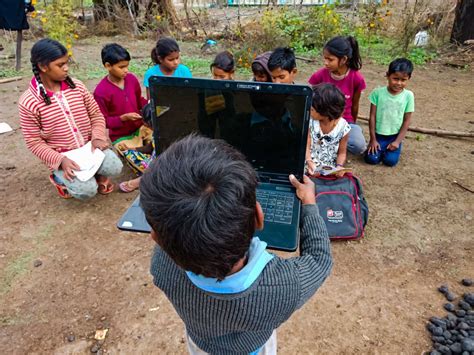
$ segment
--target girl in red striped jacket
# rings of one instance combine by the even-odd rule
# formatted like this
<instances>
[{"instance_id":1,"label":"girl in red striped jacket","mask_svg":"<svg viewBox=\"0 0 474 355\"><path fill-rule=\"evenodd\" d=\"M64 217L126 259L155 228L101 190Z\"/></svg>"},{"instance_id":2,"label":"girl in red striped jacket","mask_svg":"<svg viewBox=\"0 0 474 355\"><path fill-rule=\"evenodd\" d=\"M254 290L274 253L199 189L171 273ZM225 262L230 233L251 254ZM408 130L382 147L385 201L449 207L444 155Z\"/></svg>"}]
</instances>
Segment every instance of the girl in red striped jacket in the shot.
<instances>
[{"instance_id":1,"label":"girl in red striped jacket","mask_svg":"<svg viewBox=\"0 0 474 355\"><path fill-rule=\"evenodd\" d=\"M51 171L50 180L57 189L60 196L66 198L74 197L80 199L86 199L94 196L98 192L102 194L107 194L113 191L114 186L108 177L120 174L122 167L121 161L109 147L105 126L105 120L96 102L83 83L68 76L68 67L69 57L66 48L57 41L49 39L43 39L35 43L31 50L31 60L34 76L31 81L29 88L24 92L19 101L20 122L25 141L29 150L46 164ZM85 146L90 141L93 149L98 148L105 153L104 161L94 177L86 181L82 181L75 177L74 171L81 170L76 162L66 157L62 153Z\"/></svg>"}]
</instances>

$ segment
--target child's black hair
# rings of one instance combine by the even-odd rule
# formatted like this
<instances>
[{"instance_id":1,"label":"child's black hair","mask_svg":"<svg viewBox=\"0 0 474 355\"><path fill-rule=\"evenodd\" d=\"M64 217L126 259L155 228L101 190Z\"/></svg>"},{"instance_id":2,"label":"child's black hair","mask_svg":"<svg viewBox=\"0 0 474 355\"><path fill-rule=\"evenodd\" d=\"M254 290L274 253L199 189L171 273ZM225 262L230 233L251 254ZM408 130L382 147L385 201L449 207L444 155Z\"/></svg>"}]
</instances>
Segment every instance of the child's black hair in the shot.
<instances>
[{"instance_id":1,"label":"child's black hair","mask_svg":"<svg viewBox=\"0 0 474 355\"><path fill-rule=\"evenodd\" d=\"M112 43L110 44L106 44L103 48L101 52L102 63L105 65L106 62L112 65L116 64L121 61L130 61L131 57L129 53L125 48L120 45L116 43Z\"/></svg>"},{"instance_id":2,"label":"child's black hair","mask_svg":"<svg viewBox=\"0 0 474 355\"><path fill-rule=\"evenodd\" d=\"M153 110L153 105L149 103L145 104L147 105L144 105L141 111L142 119L145 124L150 127L153 128L152 116Z\"/></svg>"},{"instance_id":3,"label":"child's black hair","mask_svg":"<svg viewBox=\"0 0 474 355\"><path fill-rule=\"evenodd\" d=\"M313 89L312 107L321 115L329 118L329 120L334 120L340 118L344 110L345 106L345 97L341 90L331 83L322 83L317 85Z\"/></svg>"},{"instance_id":4,"label":"child's black hair","mask_svg":"<svg viewBox=\"0 0 474 355\"><path fill-rule=\"evenodd\" d=\"M167 37L163 37L158 40L155 47L151 50L151 57L152 61L156 64L161 64L160 58L163 59L173 52L179 52L180 50L178 43L173 38Z\"/></svg>"},{"instance_id":5,"label":"child's black hair","mask_svg":"<svg viewBox=\"0 0 474 355\"><path fill-rule=\"evenodd\" d=\"M296 60L294 52L291 48L287 47L281 47L274 50L270 57L268 61L268 68L270 72L278 68L290 72L296 68Z\"/></svg>"},{"instance_id":6,"label":"child's black hair","mask_svg":"<svg viewBox=\"0 0 474 355\"><path fill-rule=\"evenodd\" d=\"M323 48L331 54L335 56L340 59L346 56L347 58L347 66L351 69L356 70L360 70L362 67L362 60L361 60L359 48L357 40L352 36L342 37L344 36L337 36L328 41Z\"/></svg>"},{"instance_id":7,"label":"child's black hair","mask_svg":"<svg viewBox=\"0 0 474 355\"><path fill-rule=\"evenodd\" d=\"M233 55L228 51L224 51L217 54L214 60L210 66L211 71L213 67L215 67L222 70L227 73L233 73L235 70L235 64Z\"/></svg>"},{"instance_id":8,"label":"child's black hair","mask_svg":"<svg viewBox=\"0 0 474 355\"><path fill-rule=\"evenodd\" d=\"M389 70L388 68L387 76L388 76L396 72L399 72L406 73L410 79L414 68L412 63L409 59L403 58L398 58L394 60L389 64Z\"/></svg>"},{"instance_id":9,"label":"child's black hair","mask_svg":"<svg viewBox=\"0 0 474 355\"><path fill-rule=\"evenodd\" d=\"M222 280L229 274L233 266L247 254L255 230L256 196L257 177L254 170L243 154L222 140L211 139L194 135L190 135L172 144L153 161L142 177L140 184L140 202L147 220L156 234L160 246L171 258L178 265L185 270L201 275Z\"/></svg>"},{"instance_id":10,"label":"child's black hair","mask_svg":"<svg viewBox=\"0 0 474 355\"><path fill-rule=\"evenodd\" d=\"M257 62L253 62L251 68L253 73L256 74L260 75L264 75L268 76L268 72L267 71L263 66L263 65Z\"/></svg>"},{"instance_id":11,"label":"child's black hair","mask_svg":"<svg viewBox=\"0 0 474 355\"><path fill-rule=\"evenodd\" d=\"M40 70L39 65L48 65L52 62L68 54L67 49L62 44L55 40L47 38L38 41L34 44L31 50L31 56L30 60L32 65L32 71L37 82L40 93L44 101L47 105L51 104L51 101L42 82L40 75ZM76 88L75 84L71 78L67 75L65 81L70 88Z\"/></svg>"}]
</instances>

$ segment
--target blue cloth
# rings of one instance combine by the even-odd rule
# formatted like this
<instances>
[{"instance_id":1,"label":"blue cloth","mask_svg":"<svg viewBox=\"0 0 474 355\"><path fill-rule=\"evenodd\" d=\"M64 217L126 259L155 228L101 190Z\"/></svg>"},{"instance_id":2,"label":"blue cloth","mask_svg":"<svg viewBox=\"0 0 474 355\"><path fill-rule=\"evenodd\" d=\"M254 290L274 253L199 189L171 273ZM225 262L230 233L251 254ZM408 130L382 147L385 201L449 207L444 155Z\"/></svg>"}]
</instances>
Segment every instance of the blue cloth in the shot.
<instances>
[{"instance_id":1,"label":"blue cloth","mask_svg":"<svg viewBox=\"0 0 474 355\"><path fill-rule=\"evenodd\" d=\"M166 76L161 70L159 65L157 64L150 68L145 72L144 79L144 85L145 87L149 87L149 78L152 76ZM188 67L182 64L179 64L177 68L172 75L169 76L173 77L192 78L192 74Z\"/></svg>"},{"instance_id":2,"label":"blue cloth","mask_svg":"<svg viewBox=\"0 0 474 355\"><path fill-rule=\"evenodd\" d=\"M379 144L381 149L374 153L366 153L365 158L366 163L375 165L381 162L388 166L394 166L398 163L400 156L402 147L402 143L400 143L399 148L393 151L387 149L389 144L396 140L398 134L388 136L376 134L376 139Z\"/></svg>"},{"instance_id":3,"label":"blue cloth","mask_svg":"<svg viewBox=\"0 0 474 355\"><path fill-rule=\"evenodd\" d=\"M214 278L210 278L198 275L192 272L186 271L187 276L194 285L203 290L214 293L229 294L242 292L251 286L260 275L269 261L273 259L274 255L266 251L267 243L260 241L259 237L254 237L251 242L249 249L247 263L241 270L236 273L231 275L220 281Z\"/></svg>"}]
</instances>

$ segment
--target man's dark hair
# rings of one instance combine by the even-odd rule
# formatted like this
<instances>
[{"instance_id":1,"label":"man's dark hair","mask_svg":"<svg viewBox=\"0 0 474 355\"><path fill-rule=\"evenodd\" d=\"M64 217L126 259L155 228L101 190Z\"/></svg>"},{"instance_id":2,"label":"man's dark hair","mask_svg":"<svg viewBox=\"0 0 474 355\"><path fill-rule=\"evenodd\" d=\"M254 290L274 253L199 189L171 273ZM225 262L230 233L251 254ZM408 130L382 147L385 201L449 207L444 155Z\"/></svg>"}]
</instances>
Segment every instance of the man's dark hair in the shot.
<instances>
[{"instance_id":1,"label":"man's dark hair","mask_svg":"<svg viewBox=\"0 0 474 355\"><path fill-rule=\"evenodd\" d=\"M190 135L174 143L156 158L144 174L140 183L140 201L148 222L156 233L159 246L181 267L196 274L221 280L227 276L235 264L247 254L255 228L257 178L255 171L240 152L223 141Z\"/></svg>"},{"instance_id":2,"label":"man's dark hair","mask_svg":"<svg viewBox=\"0 0 474 355\"><path fill-rule=\"evenodd\" d=\"M278 68L291 72L296 66L296 60L294 52L291 48L287 47L281 47L274 50L270 57L268 61L268 67L270 72Z\"/></svg>"},{"instance_id":3,"label":"man's dark hair","mask_svg":"<svg viewBox=\"0 0 474 355\"><path fill-rule=\"evenodd\" d=\"M320 115L325 116L332 120L338 119L342 114L344 110L345 106L345 97L341 90L333 84L329 83L322 83L317 85L313 89L313 93L312 106Z\"/></svg>"},{"instance_id":4,"label":"man's dark hair","mask_svg":"<svg viewBox=\"0 0 474 355\"><path fill-rule=\"evenodd\" d=\"M388 76L396 72L399 72L407 74L410 79L413 71L413 63L409 60L405 58L397 58L389 64L389 68L387 73L387 77Z\"/></svg>"},{"instance_id":5,"label":"man's dark hair","mask_svg":"<svg viewBox=\"0 0 474 355\"><path fill-rule=\"evenodd\" d=\"M130 61L131 59L129 52L125 48L120 45L116 43L112 43L104 46L101 52L102 63L105 65L105 63L109 63L110 65L114 65L121 61Z\"/></svg>"}]
</instances>

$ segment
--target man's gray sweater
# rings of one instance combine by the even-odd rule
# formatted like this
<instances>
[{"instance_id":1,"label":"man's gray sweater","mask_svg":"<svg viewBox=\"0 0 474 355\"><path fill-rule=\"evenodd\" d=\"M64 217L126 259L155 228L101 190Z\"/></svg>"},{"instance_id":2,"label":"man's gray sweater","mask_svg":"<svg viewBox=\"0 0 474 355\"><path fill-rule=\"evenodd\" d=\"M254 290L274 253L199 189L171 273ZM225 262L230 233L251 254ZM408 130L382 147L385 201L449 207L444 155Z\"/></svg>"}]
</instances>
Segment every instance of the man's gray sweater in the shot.
<instances>
[{"instance_id":1,"label":"man's gray sweater","mask_svg":"<svg viewBox=\"0 0 474 355\"><path fill-rule=\"evenodd\" d=\"M254 283L243 292L232 294L218 294L205 291L199 288L192 283L183 269L177 266L161 248L156 247L152 258L151 269L155 285L164 292L185 324L188 334L198 347L211 354L248 354L262 347L272 334L273 330L277 328L285 321L313 295L329 274L332 266L332 260L328 235L325 224L320 216L316 205L304 205L302 211L300 241L300 256L286 259L275 256L266 266Z\"/></svg>"}]
</instances>

